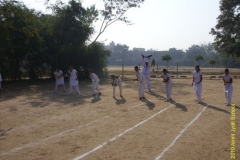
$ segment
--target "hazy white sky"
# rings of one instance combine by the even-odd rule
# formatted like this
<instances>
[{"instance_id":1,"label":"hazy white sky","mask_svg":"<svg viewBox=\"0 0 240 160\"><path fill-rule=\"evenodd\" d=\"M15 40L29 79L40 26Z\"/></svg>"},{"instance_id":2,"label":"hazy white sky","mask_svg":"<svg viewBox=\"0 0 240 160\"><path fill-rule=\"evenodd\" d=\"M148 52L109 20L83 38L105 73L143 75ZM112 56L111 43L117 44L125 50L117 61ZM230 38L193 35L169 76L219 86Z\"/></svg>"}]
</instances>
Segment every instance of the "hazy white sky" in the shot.
<instances>
[{"instance_id":1,"label":"hazy white sky","mask_svg":"<svg viewBox=\"0 0 240 160\"><path fill-rule=\"evenodd\" d=\"M219 0L145 0L145 1L140 8L134 8L128 11L126 15L127 15L134 25L128 26L121 22L114 23L104 32L98 40L103 41L107 44L112 41L119 43L128 45L130 48L137 47L148 49L167 50L174 47L178 49L187 50L192 44L199 44L213 42L214 37L208 33L216 24L218 15L220 14L219 7ZM21 0L27 7L32 8L46 12L44 4L44 0ZM83 0L83 6L89 6L95 4L98 8L102 8L103 6L100 0ZM95 25L96 33L99 29L100 23L96 23ZM92 39L94 39L96 35L92 35ZM64 2L68 2L68 0L61 0ZM50 1L54 2L57 0L52 0Z\"/></svg>"}]
</instances>

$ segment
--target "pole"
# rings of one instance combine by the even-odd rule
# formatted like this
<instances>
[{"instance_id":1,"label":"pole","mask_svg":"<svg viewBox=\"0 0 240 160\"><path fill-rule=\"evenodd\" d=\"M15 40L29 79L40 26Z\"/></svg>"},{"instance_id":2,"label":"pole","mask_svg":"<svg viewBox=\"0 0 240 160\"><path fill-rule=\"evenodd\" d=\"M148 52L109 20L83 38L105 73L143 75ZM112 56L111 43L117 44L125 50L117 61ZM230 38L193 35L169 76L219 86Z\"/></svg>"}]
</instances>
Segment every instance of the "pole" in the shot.
<instances>
[{"instance_id":1,"label":"pole","mask_svg":"<svg viewBox=\"0 0 240 160\"><path fill-rule=\"evenodd\" d=\"M178 63L177 65L177 78L178 76Z\"/></svg>"},{"instance_id":2,"label":"pole","mask_svg":"<svg viewBox=\"0 0 240 160\"><path fill-rule=\"evenodd\" d=\"M124 64L122 64L122 77L124 77Z\"/></svg>"}]
</instances>

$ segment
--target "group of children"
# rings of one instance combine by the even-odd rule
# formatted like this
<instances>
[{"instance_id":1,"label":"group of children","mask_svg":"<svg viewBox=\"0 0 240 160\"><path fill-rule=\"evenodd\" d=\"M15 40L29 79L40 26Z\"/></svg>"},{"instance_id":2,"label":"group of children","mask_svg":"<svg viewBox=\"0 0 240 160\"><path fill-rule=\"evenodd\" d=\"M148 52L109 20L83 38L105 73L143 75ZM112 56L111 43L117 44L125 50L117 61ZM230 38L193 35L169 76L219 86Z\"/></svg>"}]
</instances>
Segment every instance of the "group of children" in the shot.
<instances>
[{"instance_id":1,"label":"group of children","mask_svg":"<svg viewBox=\"0 0 240 160\"><path fill-rule=\"evenodd\" d=\"M68 72L69 84L69 90L68 94L72 94L73 90L75 90L79 95L80 93L80 92L78 84L78 72L74 69L72 65L71 64L70 69ZM98 94L101 95L100 89L99 86L99 82L100 82L98 77L90 68L88 71L90 78L91 76L92 82L92 95L94 96L96 95L95 91L98 90ZM57 92L58 88L59 85L63 85L63 89L64 93L66 91L65 88L63 72L57 68L56 69L55 73L54 71L54 76L56 80L55 89L54 91Z\"/></svg>"},{"instance_id":2,"label":"group of children","mask_svg":"<svg viewBox=\"0 0 240 160\"><path fill-rule=\"evenodd\" d=\"M139 81L139 85L138 90L139 98L140 100L145 99L144 92L144 85L146 81L147 87L149 92L151 92L150 79L150 71L148 63L148 61L146 61L144 66L144 61L143 64L143 68L142 72L138 67L139 66L135 66L134 69L136 73L136 79L133 79L133 81ZM193 79L192 81L193 89L196 95L196 101L197 103L201 103L202 86L202 71L201 73L200 68L197 64L197 66L195 66L195 70L193 73ZM230 74L228 69L225 69L225 74L223 75L224 89L226 101L227 106L231 105L232 95L233 90L232 79L232 75ZM68 70L69 84L70 88L69 89L69 93L67 94L72 94L73 90L73 89L77 91L79 95L80 93L78 85L78 74L77 72L73 67L71 64L69 72ZM162 70L163 74L162 77L165 84L166 100L168 102L172 100L171 98L172 86L172 80L170 75L166 68ZM97 90L99 95L101 95L99 84L100 81L97 75L90 69L88 71L89 75L92 80L92 95L94 96L96 95L95 91ZM113 87L113 98L115 98L115 91L117 86L119 87L120 95L121 98L123 98L122 93L122 81L120 77L115 75L111 75L111 79L112 81L111 83ZM59 85L63 85L63 90L65 93L65 88L64 81L63 72L57 68L54 74L56 80L55 91L56 93ZM151 55L146 57L142 55L143 59L146 58L150 59ZM1 81L1 74L0 76L0 83ZM1 84L0 87L1 89Z\"/></svg>"},{"instance_id":3,"label":"group of children","mask_svg":"<svg viewBox=\"0 0 240 160\"><path fill-rule=\"evenodd\" d=\"M232 82L233 84L232 76L229 72L229 69L225 69L225 74L223 74L224 89L226 102L226 106L230 106L231 105L232 97L233 87ZM194 87L194 91L196 95L197 100L196 98L197 103L200 103L201 101L202 85L202 72L200 70L199 65L195 66L195 71L193 73L193 80L192 84Z\"/></svg>"},{"instance_id":4,"label":"group of children","mask_svg":"<svg viewBox=\"0 0 240 160\"><path fill-rule=\"evenodd\" d=\"M196 95L196 101L197 103L201 103L202 85L202 79L203 81L202 75L202 71L201 73L200 68L197 64L197 66L195 66L195 70L193 73L193 82L192 80L193 89ZM228 69L225 69L225 74L223 75L224 89L226 102L226 106L230 106L231 105L233 88L232 82L233 84L232 75L230 74ZM137 67L139 66L135 66L135 70L137 78L138 79L132 79L138 81L139 81L139 98L140 100L145 98L144 95L144 84L146 80L145 81L146 78L143 73L145 68L148 64L146 64L143 69L143 71L142 71ZM162 74L163 81L165 84L166 100L167 102L172 100L171 97L172 86L172 82L171 77L169 73L166 69L163 69L163 76ZM148 86L149 86L148 82L147 85Z\"/></svg>"},{"instance_id":5,"label":"group of children","mask_svg":"<svg viewBox=\"0 0 240 160\"><path fill-rule=\"evenodd\" d=\"M137 79L133 79L133 81L139 81L139 98L140 100L145 99L144 92L144 85L145 81L147 82L147 80L144 79L146 79L144 75L138 67L139 66L135 66L135 70ZM166 69L163 69L163 73L162 78L163 76L163 82L165 83L166 99L167 102L171 100L172 100L171 97L172 85L172 81L171 77L169 73ZM147 83L147 87L151 85ZM151 92L150 90L149 92Z\"/></svg>"}]
</instances>

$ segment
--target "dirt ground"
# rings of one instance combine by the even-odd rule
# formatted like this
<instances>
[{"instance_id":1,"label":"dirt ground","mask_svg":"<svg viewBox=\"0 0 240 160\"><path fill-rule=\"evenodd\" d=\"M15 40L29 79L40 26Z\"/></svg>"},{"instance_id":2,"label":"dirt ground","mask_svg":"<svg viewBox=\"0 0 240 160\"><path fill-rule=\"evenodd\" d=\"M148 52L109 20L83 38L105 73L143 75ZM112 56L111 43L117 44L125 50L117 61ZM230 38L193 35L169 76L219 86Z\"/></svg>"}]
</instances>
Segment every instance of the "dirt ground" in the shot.
<instances>
[{"instance_id":1,"label":"dirt ground","mask_svg":"<svg viewBox=\"0 0 240 160\"><path fill-rule=\"evenodd\" d=\"M123 94L124 98L120 98L118 87L116 90L116 100L112 96L112 88L110 84L110 80L101 80L100 87L103 95L93 98L91 95L91 82L85 81L81 81L79 86L82 95L73 94L73 96L63 92L60 85L58 93L53 93L54 81L22 82L3 84L3 90L0 90L0 160L71 160L75 159L96 160L151 160L155 159L168 160L226 160L230 159L231 147L231 122L230 117L233 116L232 108L224 104L225 102L222 79L214 79L204 78L203 83L202 104L196 104L190 78L173 78L172 102L164 102L165 98L164 85L161 78L151 78L152 93L145 92L146 99L142 101L138 100L138 94L137 90L138 84L129 78L135 78L130 76L123 79ZM235 121L236 125L235 140L235 159L240 159L240 79L233 79L233 83L234 89L232 102L236 105L235 110ZM68 81L65 86L68 88Z\"/></svg>"}]
</instances>

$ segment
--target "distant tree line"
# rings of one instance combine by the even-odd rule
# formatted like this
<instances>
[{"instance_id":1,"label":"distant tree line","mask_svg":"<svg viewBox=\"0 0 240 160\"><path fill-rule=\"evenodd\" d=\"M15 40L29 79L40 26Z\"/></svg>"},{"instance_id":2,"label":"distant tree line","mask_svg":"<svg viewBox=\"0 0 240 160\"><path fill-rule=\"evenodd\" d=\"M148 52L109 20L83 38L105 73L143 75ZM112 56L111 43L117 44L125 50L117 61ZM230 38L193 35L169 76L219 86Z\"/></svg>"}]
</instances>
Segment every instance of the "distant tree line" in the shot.
<instances>
[{"instance_id":1,"label":"distant tree line","mask_svg":"<svg viewBox=\"0 0 240 160\"><path fill-rule=\"evenodd\" d=\"M154 55L152 57L155 61L155 65L168 66L174 66L178 65L183 66L190 66L199 65L205 67L212 67L213 65L217 67L240 67L240 65L239 61L237 57L229 56L225 54L222 54L216 51L211 43L207 44L193 45L190 47L185 51L176 49L177 48L170 48L169 50L165 51L155 51L151 50L145 51L137 51L129 50L129 47L126 45L118 44L114 46L111 50L111 55L108 59L108 64L111 65L119 65L123 64L128 65L137 65L142 62L141 54L146 55L150 55L150 54Z\"/></svg>"}]
</instances>

